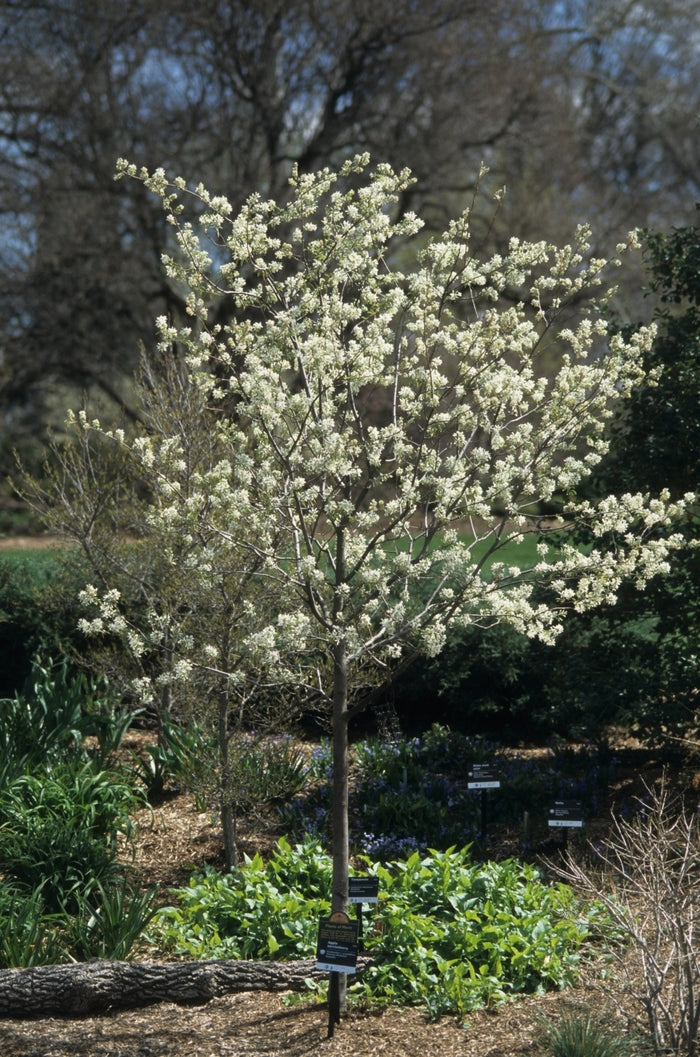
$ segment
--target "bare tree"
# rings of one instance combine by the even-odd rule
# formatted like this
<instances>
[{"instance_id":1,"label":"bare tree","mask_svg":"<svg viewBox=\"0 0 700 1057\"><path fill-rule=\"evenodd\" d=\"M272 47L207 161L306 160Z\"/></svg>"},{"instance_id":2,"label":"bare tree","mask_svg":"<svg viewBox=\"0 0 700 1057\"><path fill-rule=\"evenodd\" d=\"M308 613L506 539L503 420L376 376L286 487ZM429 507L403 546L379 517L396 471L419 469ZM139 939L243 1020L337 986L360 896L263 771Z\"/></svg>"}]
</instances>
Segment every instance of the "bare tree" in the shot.
<instances>
[{"instance_id":1,"label":"bare tree","mask_svg":"<svg viewBox=\"0 0 700 1057\"><path fill-rule=\"evenodd\" d=\"M591 220L615 242L631 224L688 218L699 172L694 119L699 111L695 14L678 0L548 3L501 0L442 0L428 5L402 0L390 5L366 0L219 0L106 3L83 0L1 0L0 5L0 208L4 231L0 256L0 379L5 431L38 434L48 416L60 423L64 406L77 403L75 389L97 393L135 413L129 385L141 341L152 342L152 320L160 314L181 317L180 290L164 281L159 262L171 234L142 188L112 182L117 156L127 156L152 169L161 165L227 195L236 209L253 189L280 200L293 163L309 171L363 150L417 176L401 203L437 226L464 206L482 160L510 188L499 224L488 237L570 237L574 220Z\"/></svg>"}]
</instances>

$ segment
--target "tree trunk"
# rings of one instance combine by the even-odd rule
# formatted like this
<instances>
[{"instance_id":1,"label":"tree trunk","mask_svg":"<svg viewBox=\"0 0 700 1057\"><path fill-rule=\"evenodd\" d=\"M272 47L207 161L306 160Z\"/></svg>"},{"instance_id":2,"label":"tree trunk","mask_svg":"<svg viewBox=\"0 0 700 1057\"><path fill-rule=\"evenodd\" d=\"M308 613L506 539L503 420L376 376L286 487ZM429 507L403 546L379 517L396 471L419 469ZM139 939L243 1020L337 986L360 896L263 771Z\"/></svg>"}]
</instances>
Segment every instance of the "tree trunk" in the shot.
<instances>
[{"instance_id":1,"label":"tree trunk","mask_svg":"<svg viewBox=\"0 0 700 1057\"><path fill-rule=\"evenodd\" d=\"M335 649L335 671L333 709L333 769L332 792L332 912L347 912L348 906L349 842L348 801L348 721L347 698L347 668L345 643L341 642Z\"/></svg>"},{"instance_id":2,"label":"tree trunk","mask_svg":"<svg viewBox=\"0 0 700 1057\"><path fill-rule=\"evenodd\" d=\"M218 718L219 759L221 775L221 816L225 861L225 869L230 872L237 867L239 860L237 838L237 821L233 803L233 779L230 759L228 721L229 720L228 695L224 695L224 699L219 703Z\"/></svg>"},{"instance_id":3,"label":"tree trunk","mask_svg":"<svg viewBox=\"0 0 700 1057\"><path fill-rule=\"evenodd\" d=\"M342 638L334 649L333 728L332 839L332 878L331 913L348 911L349 874L348 763L348 702L347 647ZM334 1008L334 1015L344 1015L347 1010L347 982L345 973L332 973L329 1000Z\"/></svg>"},{"instance_id":4,"label":"tree trunk","mask_svg":"<svg viewBox=\"0 0 700 1057\"><path fill-rule=\"evenodd\" d=\"M139 963L99 960L83 963L0 970L0 1017L42 1016L56 1014L85 1014L119 1008L140 1007L159 1002L203 1003L214 997L245 991L263 990L277 992L306 990L308 978L322 978L315 968L315 958L290 963L234 960L170 963Z\"/></svg>"}]
</instances>

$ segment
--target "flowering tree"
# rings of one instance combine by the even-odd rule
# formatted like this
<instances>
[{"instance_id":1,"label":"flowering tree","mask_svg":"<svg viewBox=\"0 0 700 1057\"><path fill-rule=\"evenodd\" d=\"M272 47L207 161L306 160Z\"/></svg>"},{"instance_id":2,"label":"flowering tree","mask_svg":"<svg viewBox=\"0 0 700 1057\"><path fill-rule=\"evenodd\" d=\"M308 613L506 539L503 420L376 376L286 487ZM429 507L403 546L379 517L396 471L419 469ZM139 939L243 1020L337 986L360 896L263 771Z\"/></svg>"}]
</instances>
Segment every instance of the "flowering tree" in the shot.
<instances>
[{"instance_id":1,"label":"flowering tree","mask_svg":"<svg viewBox=\"0 0 700 1057\"><path fill-rule=\"evenodd\" d=\"M279 205L254 195L236 217L225 199L122 162L120 173L140 179L162 199L178 248L164 263L172 281L187 293L188 322L158 321L163 353L184 353L191 377L212 410L220 448L227 453L183 494L177 482L183 442L176 433L112 439L128 446L155 484L152 519L182 524L184 511L192 538L205 523L208 539L254 558L255 580L275 589L276 616L261 623L253 601L248 604L247 661L314 691L328 702L333 728L333 911L346 909L348 865L348 724L371 684L418 651L439 652L449 625L507 621L532 635L555 637L567 608L585 609L610 600L625 577L642 584L665 568L666 554L679 540L672 534L655 539L654 527L681 515L682 505L635 494L572 506L568 517L589 523L596 534L615 529L624 536L624 547L594 556L571 545L550 552L545 538L533 565L518 560L518 542L533 529L540 502L574 486L606 452L605 426L613 407L643 379L642 357L652 337L650 330L608 342L599 309L606 299L603 261L589 259L586 229L565 248L513 240L504 255L478 261L470 250L470 211L452 222L443 237L420 245L420 221L413 215L395 216L395 205L412 178L360 156L334 171L292 176L288 202ZM419 250L404 274L395 264L395 241L414 239ZM191 558L197 576L207 575L208 545ZM189 195L201 210L195 224L184 219ZM549 585L549 605L537 600L541 585ZM188 665L202 663L181 644ZM545 369L554 354L559 364L554 375Z\"/></svg>"},{"instance_id":2,"label":"flowering tree","mask_svg":"<svg viewBox=\"0 0 700 1057\"><path fill-rule=\"evenodd\" d=\"M242 798L251 803L250 762L260 744L298 718L298 703L269 673L246 654L245 637L274 611L270 593L257 575L261 562L254 550L231 547L218 531L210 511L216 508L220 463L229 453L213 424L216 414L184 365L169 356L144 358L136 388L141 432L153 439L146 449L120 429L107 430L83 411L69 417L64 436L53 440L40 481L24 470L19 488L53 533L71 541L64 560L89 587L82 592L84 615L78 624L92 639L80 661L108 678L127 700L137 699L157 723L159 737L167 746L174 729L195 720L199 730L196 753L190 752L188 782L200 798L219 807L227 869L239 863L237 826Z\"/></svg>"}]
</instances>

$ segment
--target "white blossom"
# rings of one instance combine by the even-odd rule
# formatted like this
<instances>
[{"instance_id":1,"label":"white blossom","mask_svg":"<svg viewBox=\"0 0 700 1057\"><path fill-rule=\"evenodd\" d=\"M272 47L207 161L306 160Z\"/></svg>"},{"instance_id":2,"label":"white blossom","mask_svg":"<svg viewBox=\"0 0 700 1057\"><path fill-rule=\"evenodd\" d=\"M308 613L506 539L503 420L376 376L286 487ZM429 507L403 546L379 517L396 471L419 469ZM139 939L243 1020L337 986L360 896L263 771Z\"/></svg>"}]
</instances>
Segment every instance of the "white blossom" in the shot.
<instances>
[{"instance_id":1,"label":"white blossom","mask_svg":"<svg viewBox=\"0 0 700 1057\"><path fill-rule=\"evenodd\" d=\"M404 275L398 264L422 222L411 213L395 219L395 206L413 178L361 155L344 163L339 172L292 173L290 198L281 205L253 194L235 217L226 198L120 161L117 175L139 179L162 200L178 247L163 263L186 293L187 325L161 317L156 322L160 348L182 347L193 383L208 405L237 408L234 416L222 410L216 434L226 457L192 474L178 433L127 438L79 415L73 421L129 448L153 489L147 521L162 545L162 559L186 570L192 584L213 585L222 548L256 557L255 590L275 591L275 619L256 608L254 593L240 601L236 617L245 664L305 682L304 669L345 641L354 669L389 664L408 641L434 655L442 647L449 624L506 622L550 642L560 630L565 611L611 603L625 578L641 586L667 569L670 552L683 543L673 532L654 538L654 528L679 520L692 497L671 504L668 496L620 496L571 506L571 517L588 524L599 538L615 532L622 544L617 550L589 553L570 546L553 553L543 541L532 569L522 569L503 549L527 532L536 503L575 488L607 452L609 417L645 378L644 359L655 329L609 339L601 309L611 293L610 266L590 254L591 231L582 224L569 246L512 238L503 252L484 259L472 250L470 211L452 220L442 237L425 241ZM89 611L81 626L94 633L110 629L126 636L134 654L169 643L177 656L164 679L187 680L194 664L219 664L218 648L152 613L146 635L124 625L117 598L87 588L82 597ZM535 602L535 585L550 582L557 598L549 607ZM200 202L199 224L183 219L184 196ZM231 299L226 323L210 325L221 298ZM594 291L591 310L572 313ZM623 256L635 242L634 234L617 251ZM554 373L540 364L557 360Z\"/></svg>"}]
</instances>

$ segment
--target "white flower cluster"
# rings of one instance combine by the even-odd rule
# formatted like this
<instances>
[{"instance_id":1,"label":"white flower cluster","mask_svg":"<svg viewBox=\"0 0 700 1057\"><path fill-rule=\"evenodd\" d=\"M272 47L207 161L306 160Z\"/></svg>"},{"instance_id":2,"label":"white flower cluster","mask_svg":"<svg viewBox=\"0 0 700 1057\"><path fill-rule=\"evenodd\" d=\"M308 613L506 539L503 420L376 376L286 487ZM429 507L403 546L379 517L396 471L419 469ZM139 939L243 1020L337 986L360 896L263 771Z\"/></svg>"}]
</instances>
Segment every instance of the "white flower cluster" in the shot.
<instances>
[{"instance_id":1,"label":"white flower cluster","mask_svg":"<svg viewBox=\"0 0 700 1057\"><path fill-rule=\"evenodd\" d=\"M185 349L193 384L220 413L217 437L228 454L206 470L190 475L178 435L137 437L130 447L153 486L149 523L175 562L185 543L192 576L214 583L217 546L233 547L259 561L247 581L257 591L274 591L275 620L242 592L236 619L247 663L292 677L311 656L332 656L341 642L351 663L384 665L409 641L438 653L450 622L505 622L550 640L559 631L564 610L609 603L625 577L642 584L662 572L678 536L652 537L654 527L681 518L685 504L627 495L576 509L599 536L615 532L625 545L593 556L570 547L526 570L496 560L508 538L523 533L533 504L575 487L607 451L606 425L615 409L644 378L644 354L653 338L653 328L609 340L599 309L609 295L606 262L592 258L585 226L567 247L512 239L504 253L483 261L472 252L469 211L411 259L404 246L422 227L415 215L397 216L397 204L412 178L360 155L336 171L292 175L290 201L279 205L254 194L236 217L226 199L120 162L117 173L139 179L162 199L179 248L165 263L170 275L187 289L188 326L158 319L159 345ZM187 679L191 663L216 659L216 647L199 644L193 659L183 636L168 679ZM85 629L119 629L118 599L86 594L85 600L99 611ZM183 220L183 196L192 195L202 208L199 227ZM533 601L535 585L552 584L559 601L547 608ZM223 296L233 299L227 323L211 326L212 310Z\"/></svg>"}]
</instances>

